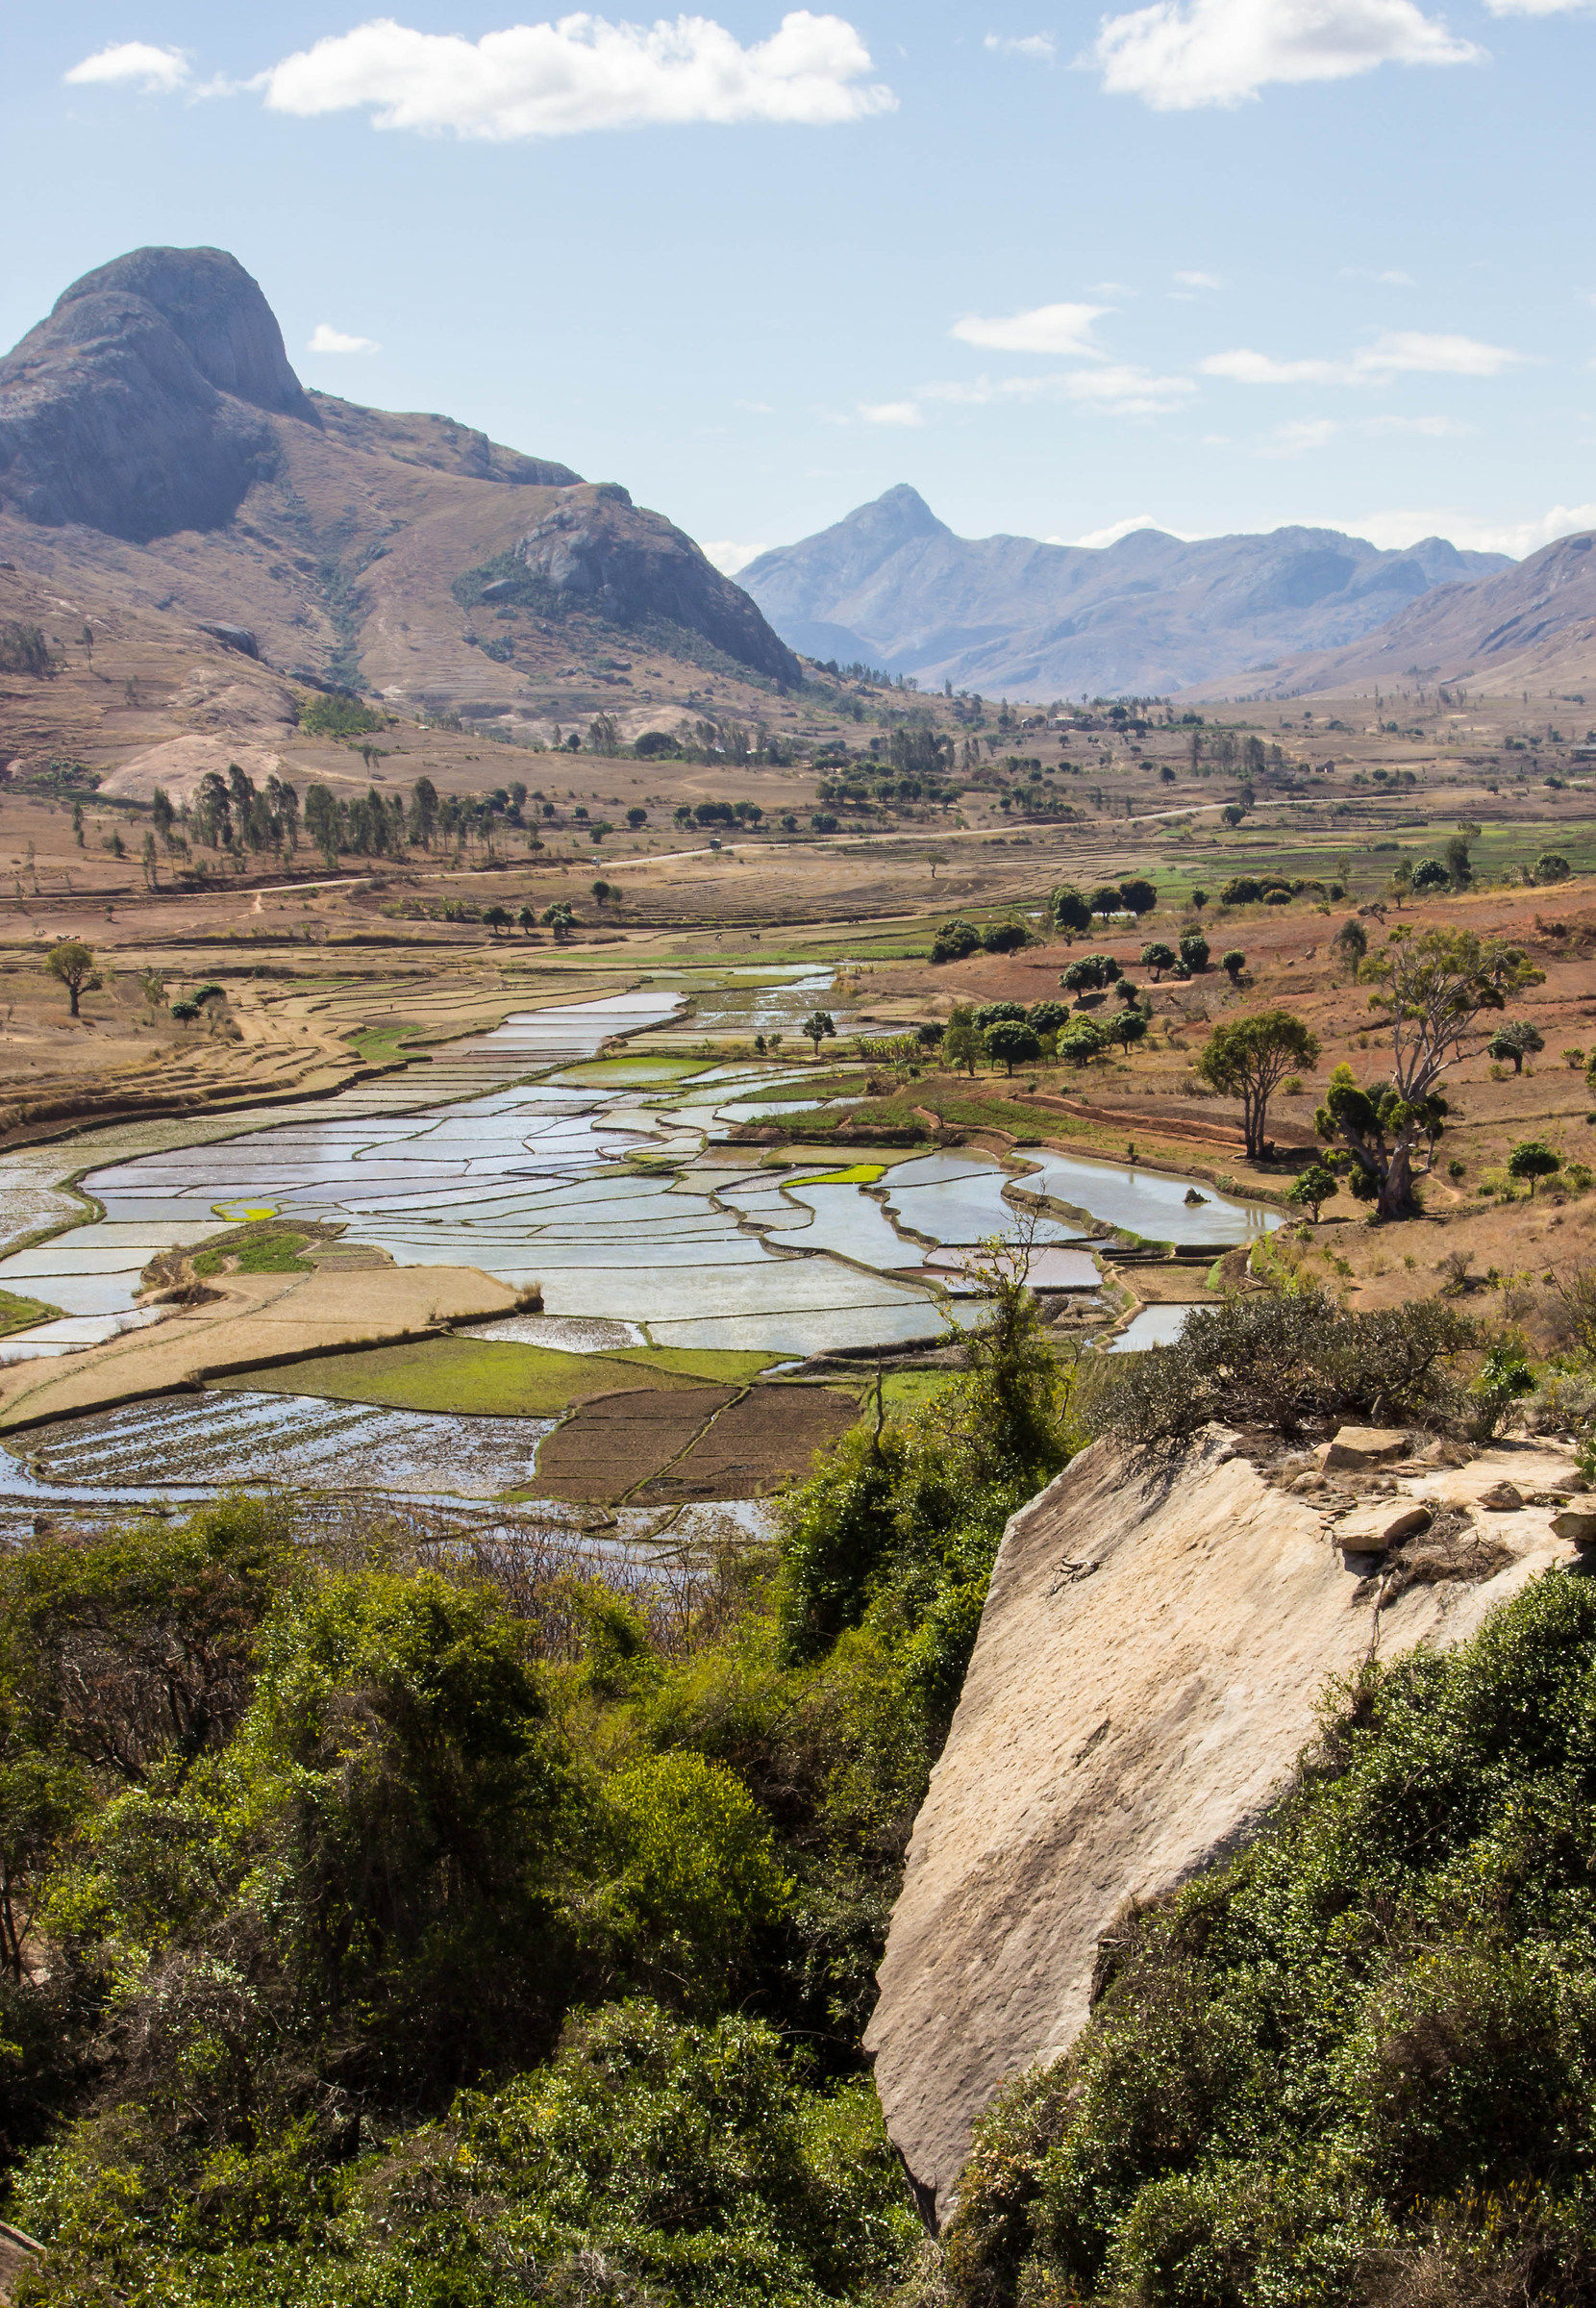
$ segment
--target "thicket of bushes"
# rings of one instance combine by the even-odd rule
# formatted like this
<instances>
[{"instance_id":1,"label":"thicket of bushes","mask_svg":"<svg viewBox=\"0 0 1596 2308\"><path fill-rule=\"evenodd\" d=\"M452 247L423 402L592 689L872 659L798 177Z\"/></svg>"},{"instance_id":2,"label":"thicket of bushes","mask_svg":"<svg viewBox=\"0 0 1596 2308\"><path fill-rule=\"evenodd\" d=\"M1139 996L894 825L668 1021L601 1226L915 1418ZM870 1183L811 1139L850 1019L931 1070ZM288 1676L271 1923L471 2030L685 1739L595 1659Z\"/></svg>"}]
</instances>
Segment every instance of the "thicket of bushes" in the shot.
<instances>
[{"instance_id":1,"label":"thicket of bushes","mask_svg":"<svg viewBox=\"0 0 1596 2308\"><path fill-rule=\"evenodd\" d=\"M916 2231L858 2049L908 1832L955 1704L1004 1519L1064 1458L1056 1367L1011 1277L964 1373L920 1419L858 1427L787 1504L778 1567L731 1564L685 1634L639 1597L503 1562L426 1561L380 1531L336 1547L302 1543L277 1510L249 1500L81 1544L45 1539L0 1566L0 2144L13 2174L9 2215L50 2245L23 2291L36 2303L490 2307L513 2301L814 2302L879 2293L905 2260Z\"/></svg>"}]
</instances>

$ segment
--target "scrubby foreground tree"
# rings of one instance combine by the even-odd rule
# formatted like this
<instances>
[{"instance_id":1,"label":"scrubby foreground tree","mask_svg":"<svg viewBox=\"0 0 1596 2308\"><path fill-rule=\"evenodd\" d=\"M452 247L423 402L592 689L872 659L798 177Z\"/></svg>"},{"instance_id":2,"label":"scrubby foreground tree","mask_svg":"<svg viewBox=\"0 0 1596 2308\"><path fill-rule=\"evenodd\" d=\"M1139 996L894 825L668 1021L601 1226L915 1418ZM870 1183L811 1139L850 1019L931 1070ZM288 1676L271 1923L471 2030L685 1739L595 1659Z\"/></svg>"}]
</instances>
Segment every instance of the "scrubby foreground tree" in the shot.
<instances>
[{"instance_id":1,"label":"scrubby foreground tree","mask_svg":"<svg viewBox=\"0 0 1596 2308\"><path fill-rule=\"evenodd\" d=\"M1392 1066L1387 1080L1361 1089L1347 1065L1337 1066L1314 1122L1321 1138L1336 1148L1354 1193L1374 1202L1382 1218L1402 1217L1415 1210L1414 1181L1429 1171L1447 1108L1437 1087L1446 1073L1477 1046L1482 1016L1501 1012L1509 995L1544 980L1520 948L1499 942L1483 942L1471 932L1434 928L1417 936L1403 928L1393 933L1384 952L1365 961L1360 974L1379 983L1369 1004L1390 1028Z\"/></svg>"}]
</instances>

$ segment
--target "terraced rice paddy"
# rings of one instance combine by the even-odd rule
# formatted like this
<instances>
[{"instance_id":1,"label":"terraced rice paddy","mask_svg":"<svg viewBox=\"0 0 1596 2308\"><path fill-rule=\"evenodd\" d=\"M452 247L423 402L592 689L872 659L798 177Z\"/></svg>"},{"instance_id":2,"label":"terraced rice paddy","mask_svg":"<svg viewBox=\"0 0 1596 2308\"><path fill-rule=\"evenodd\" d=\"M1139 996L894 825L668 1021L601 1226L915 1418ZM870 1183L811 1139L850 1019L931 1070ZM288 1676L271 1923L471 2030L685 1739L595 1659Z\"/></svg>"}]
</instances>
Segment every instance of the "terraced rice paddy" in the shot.
<instances>
[{"instance_id":1,"label":"terraced rice paddy","mask_svg":"<svg viewBox=\"0 0 1596 2308\"><path fill-rule=\"evenodd\" d=\"M543 1312L483 1323L432 1348L386 1347L233 1385L207 1415L185 1400L149 1426L195 1484L262 1478L269 1466L291 1481L465 1500L541 1489L569 1499L647 1495L655 1504L763 1487L853 1416L850 1397L746 1385L761 1361L941 1339L981 1315L958 1252L1017 1225L1008 1172L985 1155L942 1152L842 1171L824 1155L776 1170L716 1140L776 1071L634 1044L618 1057L598 1055L614 1035L791 1032L831 984L826 971L710 987L685 1021L682 980L531 1011L335 1098L211 1121L110 1129L73 1149L103 1217L0 1259L0 1289L47 1302L60 1316L0 1342L0 1359L69 1352L162 1317L136 1301L153 1253L198 1242L245 1216L327 1224L402 1267L475 1267L518 1291L540 1288ZM1175 1242L1242 1242L1277 1216L1217 1196L1186 1206L1184 1182L1049 1154L1027 1184L1102 1221ZM13 1498L54 1489L135 1494L145 1482L146 1414L134 1411L29 1441ZM0 1230L61 1221L62 1155L38 1149L0 1165ZM1090 1290L1096 1275L1071 1222L1033 1215L1039 1287ZM624 1371L596 1359L643 1346L678 1350ZM554 1427L575 1402L603 1391L616 1407Z\"/></svg>"}]
</instances>

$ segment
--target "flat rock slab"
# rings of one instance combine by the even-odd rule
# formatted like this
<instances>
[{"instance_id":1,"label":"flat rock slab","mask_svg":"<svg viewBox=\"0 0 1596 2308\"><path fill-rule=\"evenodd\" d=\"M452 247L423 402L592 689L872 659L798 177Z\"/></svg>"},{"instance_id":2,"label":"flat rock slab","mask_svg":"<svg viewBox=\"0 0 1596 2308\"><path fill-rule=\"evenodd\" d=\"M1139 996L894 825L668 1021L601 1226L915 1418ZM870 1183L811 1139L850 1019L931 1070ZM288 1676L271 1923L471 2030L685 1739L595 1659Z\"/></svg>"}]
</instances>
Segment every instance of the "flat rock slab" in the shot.
<instances>
[{"instance_id":1,"label":"flat rock slab","mask_svg":"<svg viewBox=\"0 0 1596 2308\"><path fill-rule=\"evenodd\" d=\"M1409 1437L1405 1431L1342 1425L1332 1440L1320 1448L1317 1457L1321 1470L1367 1468L1404 1457L1409 1450Z\"/></svg>"},{"instance_id":2,"label":"flat rock slab","mask_svg":"<svg viewBox=\"0 0 1596 2308\"><path fill-rule=\"evenodd\" d=\"M1377 1639L1382 1654L1461 1640L1537 1569L1577 1559L1543 1508L1492 1526L1512 1551L1509 1565L1481 1585L1414 1585L1378 1617L1309 1503L1269 1487L1245 1457L1225 1454L1211 1438L1157 1483L1133 1475L1104 1442L1094 1444L1008 1525L954 1725L914 1828L867 2038L886 2123L926 2203L945 2217L968 2150L971 2124L1005 2080L1065 2050L1085 2021L1098 1940L1130 1899L1151 1897L1218 1859L1257 1829L1316 1729L1316 1706L1328 1679L1353 1671ZM1467 1474L1487 1483L1507 1470L1481 1459Z\"/></svg>"},{"instance_id":3,"label":"flat rock slab","mask_svg":"<svg viewBox=\"0 0 1596 2308\"><path fill-rule=\"evenodd\" d=\"M1384 1552L1404 1539L1429 1528L1434 1515L1428 1506L1408 1498L1394 1497L1364 1504L1339 1519L1334 1526L1332 1535L1336 1544L1349 1551Z\"/></svg>"}]
</instances>

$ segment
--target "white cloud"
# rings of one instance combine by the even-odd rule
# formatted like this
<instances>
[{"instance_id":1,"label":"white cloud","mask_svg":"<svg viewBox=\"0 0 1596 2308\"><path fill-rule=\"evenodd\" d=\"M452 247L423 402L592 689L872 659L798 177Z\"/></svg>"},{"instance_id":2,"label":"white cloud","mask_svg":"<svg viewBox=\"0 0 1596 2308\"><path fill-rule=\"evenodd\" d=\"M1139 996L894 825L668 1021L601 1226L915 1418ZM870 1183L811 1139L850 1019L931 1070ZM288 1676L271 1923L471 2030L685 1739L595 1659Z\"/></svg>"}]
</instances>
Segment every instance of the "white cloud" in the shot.
<instances>
[{"instance_id":1,"label":"white cloud","mask_svg":"<svg viewBox=\"0 0 1596 2308\"><path fill-rule=\"evenodd\" d=\"M1438 65L1478 62L1483 52L1409 0L1156 0L1156 4L1104 18L1095 43L1080 63L1101 70L1106 92L1139 96L1155 110L1234 105L1254 99L1266 85L1334 81L1357 75L1387 63Z\"/></svg>"},{"instance_id":2,"label":"white cloud","mask_svg":"<svg viewBox=\"0 0 1596 2308\"><path fill-rule=\"evenodd\" d=\"M1359 430L1370 436L1408 436L1435 439L1459 439L1470 437L1476 431L1473 426L1447 415L1408 415L1386 414L1362 421Z\"/></svg>"},{"instance_id":3,"label":"white cloud","mask_svg":"<svg viewBox=\"0 0 1596 2308\"><path fill-rule=\"evenodd\" d=\"M1385 333L1372 343L1340 360L1313 358L1282 361L1248 348L1238 348L1207 357L1198 364L1202 374L1247 385L1284 385L1304 383L1378 384L1399 374L1441 374L1489 379L1525 361L1523 354L1460 336L1406 331Z\"/></svg>"},{"instance_id":4,"label":"white cloud","mask_svg":"<svg viewBox=\"0 0 1596 2308\"><path fill-rule=\"evenodd\" d=\"M1075 303L1057 303L1000 317L966 316L955 323L950 333L956 339L987 349L1058 355L1096 355L1098 349L1089 341L1091 326L1107 308Z\"/></svg>"},{"instance_id":5,"label":"white cloud","mask_svg":"<svg viewBox=\"0 0 1596 2308\"><path fill-rule=\"evenodd\" d=\"M989 33L985 36L984 45L990 52L1023 58L1030 61L1052 63L1057 57L1057 42L1053 35L1040 32L1033 35L1010 37Z\"/></svg>"},{"instance_id":6,"label":"white cloud","mask_svg":"<svg viewBox=\"0 0 1596 2308\"><path fill-rule=\"evenodd\" d=\"M306 117L370 106L375 126L501 141L640 126L764 121L815 126L849 121L895 109L896 98L885 86L864 80L872 63L860 35L841 17L800 10L786 13L771 38L744 48L729 31L707 17L683 15L643 27L586 13L487 33L475 42L377 19L288 57L262 76L267 108Z\"/></svg>"},{"instance_id":7,"label":"white cloud","mask_svg":"<svg viewBox=\"0 0 1596 2308\"><path fill-rule=\"evenodd\" d=\"M307 353L313 355L375 354L381 350L380 343L367 338L339 331L327 322L320 322L304 347Z\"/></svg>"},{"instance_id":8,"label":"white cloud","mask_svg":"<svg viewBox=\"0 0 1596 2308\"><path fill-rule=\"evenodd\" d=\"M1258 446L1257 453L1265 458L1287 458L1324 447L1342 428L1333 419L1309 419L1282 425Z\"/></svg>"},{"instance_id":9,"label":"white cloud","mask_svg":"<svg viewBox=\"0 0 1596 2308\"><path fill-rule=\"evenodd\" d=\"M1218 290L1224 286L1219 277L1208 272L1195 270L1178 270L1171 277L1183 288L1192 290Z\"/></svg>"},{"instance_id":10,"label":"white cloud","mask_svg":"<svg viewBox=\"0 0 1596 2308\"><path fill-rule=\"evenodd\" d=\"M701 549L710 561L726 575L733 576L770 548L763 542L741 542L734 540L703 540Z\"/></svg>"},{"instance_id":11,"label":"white cloud","mask_svg":"<svg viewBox=\"0 0 1596 2308\"><path fill-rule=\"evenodd\" d=\"M1106 548L1127 536L1144 529L1161 527L1149 513L1129 517L1074 539L1051 538L1045 540L1052 543L1069 543L1081 548L1095 549ZM1179 534L1166 530L1164 534Z\"/></svg>"},{"instance_id":12,"label":"white cloud","mask_svg":"<svg viewBox=\"0 0 1596 2308\"><path fill-rule=\"evenodd\" d=\"M1431 536L1441 535L1462 549L1501 552L1520 559L1559 538L1596 527L1596 503L1571 506L1559 505L1540 515L1515 521L1494 522L1452 508L1421 510L1389 510L1368 514L1355 520L1338 519L1334 523L1388 549L1402 549Z\"/></svg>"},{"instance_id":13,"label":"white cloud","mask_svg":"<svg viewBox=\"0 0 1596 2308\"><path fill-rule=\"evenodd\" d=\"M1492 13L1501 16L1517 14L1522 15L1540 16L1583 11L1588 4L1588 0L1486 0L1486 5Z\"/></svg>"},{"instance_id":14,"label":"white cloud","mask_svg":"<svg viewBox=\"0 0 1596 2308\"><path fill-rule=\"evenodd\" d=\"M107 85L136 83L144 93L172 93L190 85L190 61L186 52L175 48L162 48L138 40L106 46L71 68L62 76L67 85Z\"/></svg>"},{"instance_id":15,"label":"white cloud","mask_svg":"<svg viewBox=\"0 0 1596 2308\"><path fill-rule=\"evenodd\" d=\"M858 414L864 422L885 426L918 427L924 422L922 412L914 399L874 404L859 404Z\"/></svg>"},{"instance_id":16,"label":"white cloud","mask_svg":"<svg viewBox=\"0 0 1596 2308\"><path fill-rule=\"evenodd\" d=\"M1061 400L1099 407L1109 414L1139 416L1165 414L1180 406L1197 389L1188 378L1158 376L1129 364L1107 364L1098 367L993 380L988 378L928 385L916 389L917 400L965 406L984 406L998 402Z\"/></svg>"},{"instance_id":17,"label":"white cloud","mask_svg":"<svg viewBox=\"0 0 1596 2308\"><path fill-rule=\"evenodd\" d=\"M760 400L744 399L736 399L732 405L740 412L763 415L776 414L773 405Z\"/></svg>"},{"instance_id":18,"label":"white cloud","mask_svg":"<svg viewBox=\"0 0 1596 2308\"><path fill-rule=\"evenodd\" d=\"M1344 279L1362 280L1388 287L1411 288L1416 285L1412 276L1405 271L1393 268L1378 269L1346 265L1339 268L1339 277Z\"/></svg>"}]
</instances>

